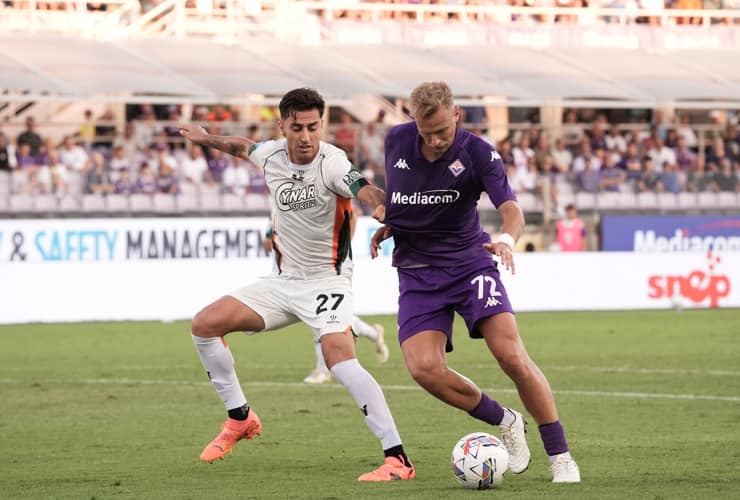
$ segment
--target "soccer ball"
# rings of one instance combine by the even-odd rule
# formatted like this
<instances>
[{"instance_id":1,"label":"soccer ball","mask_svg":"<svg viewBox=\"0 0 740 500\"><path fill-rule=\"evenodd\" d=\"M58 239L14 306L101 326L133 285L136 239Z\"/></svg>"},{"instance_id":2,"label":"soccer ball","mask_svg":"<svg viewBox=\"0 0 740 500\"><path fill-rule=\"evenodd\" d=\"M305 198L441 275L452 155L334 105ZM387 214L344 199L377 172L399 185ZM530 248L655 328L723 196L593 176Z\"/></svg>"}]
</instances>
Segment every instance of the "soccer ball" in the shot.
<instances>
[{"instance_id":1,"label":"soccer ball","mask_svg":"<svg viewBox=\"0 0 740 500\"><path fill-rule=\"evenodd\" d=\"M504 474L508 470L509 462L508 453L503 443L496 437L487 433L479 432L466 435L460 439L452 450L451 463L452 472L459 484L466 488L481 490L499 486L503 482Z\"/></svg>"}]
</instances>

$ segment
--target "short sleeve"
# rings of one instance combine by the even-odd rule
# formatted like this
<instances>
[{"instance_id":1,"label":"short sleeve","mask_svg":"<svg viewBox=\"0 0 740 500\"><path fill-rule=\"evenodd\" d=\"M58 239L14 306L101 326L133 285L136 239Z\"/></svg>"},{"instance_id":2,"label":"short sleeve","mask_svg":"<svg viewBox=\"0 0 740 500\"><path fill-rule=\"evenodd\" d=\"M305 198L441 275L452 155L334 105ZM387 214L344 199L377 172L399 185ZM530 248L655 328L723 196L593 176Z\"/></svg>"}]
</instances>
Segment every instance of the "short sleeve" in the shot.
<instances>
[{"instance_id":1,"label":"short sleeve","mask_svg":"<svg viewBox=\"0 0 740 500\"><path fill-rule=\"evenodd\" d=\"M346 198L353 198L363 186L369 184L365 178L352 164L344 154L335 154L325 158L322 167L322 173L323 179L328 188L334 192Z\"/></svg>"},{"instance_id":2,"label":"short sleeve","mask_svg":"<svg viewBox=\"0 0 740 500\"><path fill-rule=\"evenodd\" d=\"M509 184L502 158L500 155L491 145L486 144L476 148L475 155L475 163L480 178L484 188L495 207L499 207L504 202L517 199Z\"/></svg>"},{"instance_id":3,"label":"short sleeve","mask_svg":"<svg viewBox=\"0 0 740 500\"><path fill-rule=\"evenodd\" d=\"M265 142L256 143L250 146L248 153L249 158L253 163L261 168L264 168L264 162L267 156L269 151L274 148L268 147L276 141L263 141Z\"/></svg>"}]
</instances>

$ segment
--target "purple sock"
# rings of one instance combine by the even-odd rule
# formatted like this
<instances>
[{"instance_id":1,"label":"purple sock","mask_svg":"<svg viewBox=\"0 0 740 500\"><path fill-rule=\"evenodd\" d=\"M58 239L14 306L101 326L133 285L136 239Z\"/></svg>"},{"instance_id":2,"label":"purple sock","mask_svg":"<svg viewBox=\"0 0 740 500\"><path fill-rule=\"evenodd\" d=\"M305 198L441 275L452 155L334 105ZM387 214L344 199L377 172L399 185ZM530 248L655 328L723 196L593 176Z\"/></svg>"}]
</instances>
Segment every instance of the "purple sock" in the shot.
<instances>
[{"instance_id":1,"label":"purple sock","mask_svg":"<svg viewBox=\"0 0 740 500\"><path fill-rule=\"evenodd\" d=\"M551 456L563 453L568 452L568 447L563 428L559 421L554 421L556 422L540 425L539 430L547 454Z\"/></svg>"},{"instance_id":2,"label":"purple sock","mask_svg":"<svg viewBox=\"0 0 740 500\"><path fill-rule=\"evenodd\" d=\"M498 425L502 421L504 414L504 408L496 401L489 398L485 393L481 393L481 399L476 408L469 412L469 415L492 425Z\"/></svg>"}]
</instances>

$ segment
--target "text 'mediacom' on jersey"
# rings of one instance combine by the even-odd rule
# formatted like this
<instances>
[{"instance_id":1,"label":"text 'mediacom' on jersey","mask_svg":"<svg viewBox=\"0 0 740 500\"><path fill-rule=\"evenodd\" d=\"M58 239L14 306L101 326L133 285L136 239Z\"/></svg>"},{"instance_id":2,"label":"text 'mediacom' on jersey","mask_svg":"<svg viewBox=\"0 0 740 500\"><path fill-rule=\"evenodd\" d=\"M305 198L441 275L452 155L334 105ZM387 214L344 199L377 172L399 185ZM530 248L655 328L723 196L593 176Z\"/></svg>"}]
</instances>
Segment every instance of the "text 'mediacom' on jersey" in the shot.
<instances>
[{"instance_id":1,"label":"text 'mediacom' on jersey","mask_svg":"<svg viewBox=\"0 0 740 500\"><path fill-rule=\"evenodd\" d=\"M316 187L314 184L302 185L295 187L295 183L291 182L285 182L279 186L276 192L276 199L278 206L281 211L298 211L317 206L316 193Z\"/></svg>"},{"instance_id":2,"label":"text 'mediacom' on jersey","mask_svg":"<svg viewBox=\"0 0 740 500\"><path fill-rule=\"evenodd\" d=\"M432 191L418 192L410 193L410 194L395 192L391 193L391 203L402 205L430 205L451 204L458 200L460 196L460 192L456 190L430 190Z\"/></svg>"}]
</instances>

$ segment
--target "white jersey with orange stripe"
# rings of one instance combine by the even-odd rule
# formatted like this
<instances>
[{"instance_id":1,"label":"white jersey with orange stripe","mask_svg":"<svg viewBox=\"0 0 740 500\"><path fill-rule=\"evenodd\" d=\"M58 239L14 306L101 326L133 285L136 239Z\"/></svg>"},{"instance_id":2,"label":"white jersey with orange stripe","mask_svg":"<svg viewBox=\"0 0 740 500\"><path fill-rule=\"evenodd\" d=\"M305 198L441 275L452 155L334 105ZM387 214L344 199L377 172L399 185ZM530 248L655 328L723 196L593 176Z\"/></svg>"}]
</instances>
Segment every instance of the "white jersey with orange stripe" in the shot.
<instances>
[{"instance_id":1,"label":"white jersey with orange stripe","mask_svg":"<svg viewBox=\"0 0 740 500\"><path fill-rule=\"evenodd\" d=\"M289 158L286 141L282 139L255 144L249 151L250 159L263 169L273 206L273 251L275 256L274 273L288 278L309 279L340 275L352 276L350 223L352 212L352 198L367 181L351 164L343 150L321 141L317 156L310 164L300 165L292 163Z\"/></svg>"}]
</instances>

